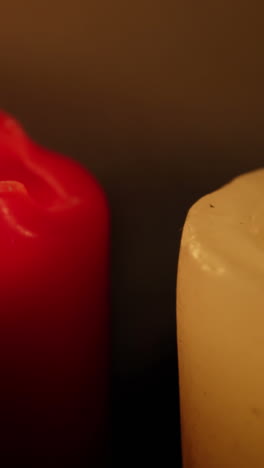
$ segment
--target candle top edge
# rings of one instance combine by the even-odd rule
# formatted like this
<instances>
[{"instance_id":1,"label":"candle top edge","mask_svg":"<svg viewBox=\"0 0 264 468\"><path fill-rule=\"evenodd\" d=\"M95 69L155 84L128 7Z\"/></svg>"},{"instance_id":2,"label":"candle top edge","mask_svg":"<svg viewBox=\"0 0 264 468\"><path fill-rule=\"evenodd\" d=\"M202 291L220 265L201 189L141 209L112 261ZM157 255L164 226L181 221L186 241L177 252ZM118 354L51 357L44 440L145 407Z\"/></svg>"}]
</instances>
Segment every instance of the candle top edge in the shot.
<instances>
[{"instance_id":1,"label":"candle top edge","mask_svg":"<svg viewBox=\"0 0 264 468\"><path fill-rule=\"evenodd\" d=\"M183 231L181 243L181 249L188 253L192 259L204 273L220 276L241 275L263 281L264 267L264 167L238 176L217 190L204 196L194 203L188 212Z\"/></svg>"}]
</instances>

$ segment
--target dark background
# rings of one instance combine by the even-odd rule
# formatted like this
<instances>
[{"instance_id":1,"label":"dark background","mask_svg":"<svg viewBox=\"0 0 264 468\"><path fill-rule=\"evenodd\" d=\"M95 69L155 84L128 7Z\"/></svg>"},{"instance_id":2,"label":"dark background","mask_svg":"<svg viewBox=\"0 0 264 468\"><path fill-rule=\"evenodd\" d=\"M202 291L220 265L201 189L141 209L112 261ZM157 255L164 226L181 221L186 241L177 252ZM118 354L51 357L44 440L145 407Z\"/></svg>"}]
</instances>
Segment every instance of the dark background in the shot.
<instances>
[{"instance_id":1,"label":"dark background","mask_svg":"<svg viewBox=\"0 0 264 468\"><path fill-rule=\"evenodd\" d=\"M263 8L260 1L198 0L133 0L55 0L51 2L30 0L10 0L1 5L0 28L0 105L18 118L36 140L47 146L76 158L95 174L104 187L110 201L112 216L112 424L113 466L126 466L144 461L148 467L158 460L161 466L176 466L180 461L176 347L175 336L175 285L177 257L181 230L188 207L201 195L218 187L236 174L262 165L264 144L263 131Z\"/></svg>"}]
</instances>

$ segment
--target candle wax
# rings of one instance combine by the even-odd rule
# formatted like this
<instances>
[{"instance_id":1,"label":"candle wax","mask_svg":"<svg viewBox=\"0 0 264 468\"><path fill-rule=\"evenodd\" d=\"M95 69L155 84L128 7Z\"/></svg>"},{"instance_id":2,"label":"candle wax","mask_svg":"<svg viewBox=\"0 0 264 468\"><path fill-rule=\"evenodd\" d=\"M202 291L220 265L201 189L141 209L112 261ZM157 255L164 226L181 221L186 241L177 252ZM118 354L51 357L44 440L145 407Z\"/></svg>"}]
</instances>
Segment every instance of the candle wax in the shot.
<instances>
[{"instance_id":1,"label":"candle wax","mask_svg":"<svg viewBox=\"0 0 264 468\"><path fill-rule=\"evenodd\" d=\"M264 466L264 246L264 170L258 170L239 177L220 189L204 197L192 206L186 220L182 237L178 270L177 291L177 327L183 462L183 468L259 468Z\"/></svg>"},{"instance_id":2,"label":"candle wax","mask_svg":"<svg viewBox=\"0 0 264 468\"><path fill-rule=\"evenodd\" d=\"M90 464L99 458L99 450L105 418L108 365L108 209L105 197L99 185L89 173L72 160L38 146L31 140L14 120L2 112L0 118L0 415L0 457L6 454L19 460L15 466L29 466L29 460L34 460L34 466L73 466L80 467L79 458L83 457Z\"/></svg>"}]
</instances>

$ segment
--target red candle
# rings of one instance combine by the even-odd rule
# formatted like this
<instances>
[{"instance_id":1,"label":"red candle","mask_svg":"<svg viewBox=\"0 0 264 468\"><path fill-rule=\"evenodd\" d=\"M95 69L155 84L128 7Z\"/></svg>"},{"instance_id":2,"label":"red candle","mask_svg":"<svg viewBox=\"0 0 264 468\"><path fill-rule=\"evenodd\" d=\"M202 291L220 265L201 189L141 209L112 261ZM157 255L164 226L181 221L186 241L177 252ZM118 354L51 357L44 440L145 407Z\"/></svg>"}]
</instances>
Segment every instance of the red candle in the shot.
<instances>
[{"instance_id":1,"label":"red candle","mask_svg":"<svg viewBox=\"0 0 264 468\"><path fill-rule=\"evenodd\" d=\"M70 466L79 466L77 459L85 456L86 462L97 458L104 425L107 381L108 323L108 258L109 218L107 205L104 194L94 178L76 163L62 156L46 150L31 141L13 119L1 112L0 117L0 430L0 454L9 454L22 460L33 457L36 466L66 466L67 459Z\"/></svg>"}]
</instances>

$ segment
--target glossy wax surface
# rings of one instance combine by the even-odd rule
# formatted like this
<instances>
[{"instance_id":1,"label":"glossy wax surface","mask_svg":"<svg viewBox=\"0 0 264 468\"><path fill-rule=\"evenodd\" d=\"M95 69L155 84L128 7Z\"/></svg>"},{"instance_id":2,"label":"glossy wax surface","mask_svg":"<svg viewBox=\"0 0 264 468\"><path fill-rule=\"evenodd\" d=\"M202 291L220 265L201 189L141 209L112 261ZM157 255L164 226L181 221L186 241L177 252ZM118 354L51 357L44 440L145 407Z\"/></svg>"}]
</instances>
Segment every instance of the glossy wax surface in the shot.
<instances>
[{"instance_id":1,"label":"glossy wax surface","mask_svg":"<svg viewBox=\"0 0 264 468\"><path fill-rule=\"evenodd\" d=\"M67 158L42 148L31 141L17 123L8 115L0 113L0 375L1 379L0 396L0 452L4 449L13 454L53 459L79 455L83 452L92 452L99 442L105 416L105 402L107 383L108 327L108 209L104 194L94 178L76 163Z\"/></svg>"},{"instance_id":2,"label":"glossy wax surface","mask_svg":"<svg viewBox=\"0 0 264 468\"><path fill-rule=\"evenodd\" d=\"M264 426L264 294L263 290L264 278L264 169L241 176L222 188L200 199L189 211L183 232L178 270L177 299L177 327L179 360L183 463L184 468L258 468L264 465L264 446L263 442Z\"/></svg>"}]
</instances>

